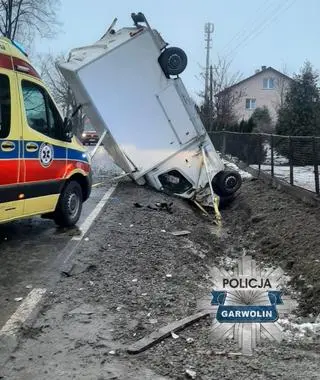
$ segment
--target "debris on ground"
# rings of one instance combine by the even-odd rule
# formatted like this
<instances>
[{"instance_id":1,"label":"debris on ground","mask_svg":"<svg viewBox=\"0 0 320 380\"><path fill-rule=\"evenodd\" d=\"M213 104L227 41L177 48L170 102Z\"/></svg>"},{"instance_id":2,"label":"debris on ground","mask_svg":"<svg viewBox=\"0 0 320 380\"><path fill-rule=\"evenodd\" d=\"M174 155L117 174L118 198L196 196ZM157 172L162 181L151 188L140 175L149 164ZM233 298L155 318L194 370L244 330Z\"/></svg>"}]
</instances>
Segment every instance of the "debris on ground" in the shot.
<instances>
[{"instance_id":1,"label":"debris on ground","mask_svg":"<svg viewBox=\"0 0 320 380\"><path fill-rule=\"evenodd\" d=\"M245 182L237 200L222 211L223 223L219 236L211 222L189 207L181 200L175 201L175 214L144 212L132 206L136 198L142 204L157 203L159 194L129 183L119 185L116 190L121 202L109 205L97 220L94 227L88 234L90 241L81 247L76 256L77 262L99 263L96 270L83 272L68 278L64 276L48 299L36 325L47 325L38 336L26 337L1 373L8 379L54 380L57 373L76 378L96 378L103 375L108 378L107 370L117 373L112 366L118 366L118 356L107 354L111 351L120 352L122 367L127 376L117 376L121 379L147 379L146 372L137 372L146 367L152 371L152 380L161 376L168 380L185 378L187 369L196 372L196 379L211 380L222 375L226 379L258 379L295 380L320 378L320 346L317 329L313 333L307 323L314 327L320 312L320 270L318 237L320 212L258 181ZM303 326L304 337L299 337L299 331L294 339L285 339L279 344L262 338L253 357L241 355L237 342L231 339L212 341L213 323L212 309L210 304L212 285L209 269L214 266L230 270L234 262L243 255L250 255L263 267L282 267L291 285L285 290L299 302L298 315L290 315L290 323ZM77 315L69 316L69 312L88 303L95 311L91 323L86 323L90 316ZM199 309L199 300L206 298L207 312L183 327L181 323ZM185 220L192 228L192 234L180 238L159 232L164 228L168 231L186 230ZM140 228L123 232L117 223L124 220ZM253 223L250 219L255 215L266 215L259 222ZM173 340L171 332L181 337ZM156 318L157 324L149 323ZM140 281L133 284L134 277ZM289 327L285 333L292 334ZM88 286L91 280L95 286Z\"/></svg>"},{"instance_id":2,"label":"debris on ground","mask_svg":"<svg viewBox=\"0 0 320 380\"><path fill-rule=\"evenodd\" d=\"M143 208L145 207L150 210L161 211L166 211L170 213L168 214L172 214L173 212L172 207L173 209L173 202L157 202L154 204L153 205L149 204L147 206L143 206L141 203L135 202L134 205L137 208Z\"/></svg>"},{"instance_id":3,"label":"debris on ground","mask_svg":"<svg viewBox=\"0 0 320 380\"><path fill-rule=\"evenodd\" d=\"M186 369L185 374L186 372L187 377L191 379L196 379L197 375L198 374L194 371L189 369Z\"/></svg>"},{"instance_id":4,"label":"debris on ground","mask_svg":"<svg viewBox=\"0 0 320 380\"><path fill-rule=\"evenodd\" d=\"M148 336L145 337L128 347L127 351L132 354L139 353L153 346L169 336L177 332L207 316L210 313L207 311L202 311L195 314L177 321L173 322L168 325L161 328L155 331Z\"/></svg>"},{"instance_id":5,"label":"debris on ground","mask_svg":"<svg viewBox=\"0 0 320 380\"><path fill-rule=\"evenodd\" d=\"M95 313L95 311L93 307L89 305L85 304L84 304L72 310L67 314L72 315L91 315Z\"/></svg>"},{"instance_id":6,"label":"debris on ground","mask_svg":"<svg viewBox=\"0 0 320 380\"><path fill-rule=\"evenodd\" d=\"M190 234L191 232L187 230L180 230L182 231L177 231L171 232L172 235L177 236L184 236Z\"/></svg>"}]
</instances>

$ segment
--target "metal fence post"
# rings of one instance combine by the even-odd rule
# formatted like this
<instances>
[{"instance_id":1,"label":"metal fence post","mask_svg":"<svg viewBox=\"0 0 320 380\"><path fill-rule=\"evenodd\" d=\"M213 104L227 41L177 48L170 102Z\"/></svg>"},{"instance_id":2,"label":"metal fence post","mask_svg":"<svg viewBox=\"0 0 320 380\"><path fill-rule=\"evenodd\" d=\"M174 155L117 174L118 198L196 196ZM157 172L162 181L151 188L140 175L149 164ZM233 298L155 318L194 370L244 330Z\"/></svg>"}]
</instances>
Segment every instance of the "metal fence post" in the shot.
<instances>
[{"instance_id":1,"label":"metal fence post","mask_svg":"<svg viewBox=\"0 0 320 380\"><path fill-rule=\"evenodd\" d=\"M319 194L319 179L318 162L318 158L316 142L316 138L314 136L313 138L313 153L314 169L315 187L316 194Z\"/></svg>"},{"instance_id":2,"label":"metal fence post","mask_svg":"<svg viewBox=\"0 0 320 380\"><path fill-rule=\"evenodd\" d=\"M289 138L289 156L290 172L290 185L293 185L293 142L291 136Z\"/></svg>"},{"instance_id":3,"label":"metal fence post","mask_svg":"<svg viewBox=\"0 0 320 380\"><path fill-rule=\"evenodd\" d=\"M262 155L262 137L260 133L258 136L259 152L259 161L258 165L259 175L261 171Z\"/></svg>"},{"instance_id":4,"label":"metal fence post","mask_svg":"<svg viewBox=\"0 0 320 380\"><path fill-rule=\"evenodd\" d=\"M271 176L274 177L274 135L271 135L270 148L271 146Z\"/></svg>"},{"instance_id":5,"label":"metal fence post","mask_svg":"<svg viewBox=\"0 0 320 380\"><path fill-rule=\"evenodd\" d=\"M222 148L221 150L223 155L225 155L226 149L226 132L224 131L222 131Z\"/></svg>"}]
</instances>

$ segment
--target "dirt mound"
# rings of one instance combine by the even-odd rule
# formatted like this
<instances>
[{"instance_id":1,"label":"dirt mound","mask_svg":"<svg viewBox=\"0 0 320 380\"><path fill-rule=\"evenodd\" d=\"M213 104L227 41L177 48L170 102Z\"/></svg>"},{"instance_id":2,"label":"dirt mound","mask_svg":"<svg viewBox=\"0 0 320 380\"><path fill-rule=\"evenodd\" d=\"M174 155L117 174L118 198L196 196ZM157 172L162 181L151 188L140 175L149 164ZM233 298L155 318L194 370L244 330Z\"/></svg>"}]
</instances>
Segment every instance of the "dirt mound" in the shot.
<instances>
[{"instance_id":1,"label":"dirt mound","mask_svg":"<svg viewBox=\"0 0 320 380\"><path fill-rule=\"evenodd\" d=\"M315 207L309 206L292 198L286 194L278 191L258 180L244 182L240 196L223 212L224 222L232 233L227 241L237 249L247 249L257 261L279 266L291 277L290 285L299 293L299 307L298 312L303 316L312 315L317 316L320 312L320 239L319 232L320 210Z\"/></svg>"}]
</instances>

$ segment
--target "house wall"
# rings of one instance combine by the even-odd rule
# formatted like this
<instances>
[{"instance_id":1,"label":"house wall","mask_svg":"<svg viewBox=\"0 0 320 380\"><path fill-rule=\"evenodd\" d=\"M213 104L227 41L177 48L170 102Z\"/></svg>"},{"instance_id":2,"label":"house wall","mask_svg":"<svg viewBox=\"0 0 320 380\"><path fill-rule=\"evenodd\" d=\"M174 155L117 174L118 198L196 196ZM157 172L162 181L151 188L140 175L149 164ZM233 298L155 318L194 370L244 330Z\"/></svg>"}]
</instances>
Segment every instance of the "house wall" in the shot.
<instances>
[{"instance_id":1,"label":"house wall","mask_svg":"<svg viewBox=\"0 0 320 380\"><path fill-rule=\"evenodd\" d=\"M276 122L277 118L277 110L284 96L289 84L289 79L274 71L275 70L266 69L259 71L259 74L235 86L232 91L234 95L238 100L234 107L234 112L239 122L243 119L246 120L250 117L256 108L266 106L269 110L273 122ZM264 79L268 79L273 78L274 88L272 89L264 89L263 85ZM247 99L255 99L255 108L249 109L246 108Z\"/></svg>"}]
</instances>

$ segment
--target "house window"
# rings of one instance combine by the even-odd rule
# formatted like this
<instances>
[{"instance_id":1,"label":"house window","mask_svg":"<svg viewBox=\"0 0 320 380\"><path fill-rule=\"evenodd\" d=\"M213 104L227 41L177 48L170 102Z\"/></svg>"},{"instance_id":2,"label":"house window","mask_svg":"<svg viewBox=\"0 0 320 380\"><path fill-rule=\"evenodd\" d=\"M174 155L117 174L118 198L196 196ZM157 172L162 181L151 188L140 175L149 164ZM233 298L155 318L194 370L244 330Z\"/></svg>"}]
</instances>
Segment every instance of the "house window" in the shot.
<instances>
[{"instance_id":1,"label":"house window","mask_svg":"<svg viewBox=\"0 0 320 380\"><path fill-rule=\"evenodd\" d=\"M256 99L246 99L246 109L250 109L249 110L257 108L256 107Z\"/></svg>"},{"instance_id":2,"label":"house window","mask_svg":"<svg viewBox=\"0 0 320 380\"><path fill-rule=\"evenodd\" d=\"M274 89L275 85L275 83L274 78L264 78L263 81L263 89Z\"/></svg>"}]
</instances>

